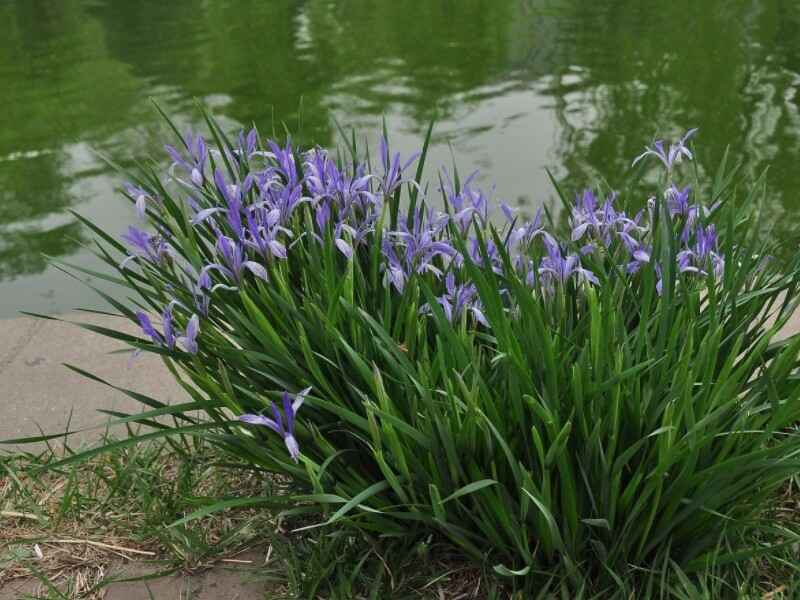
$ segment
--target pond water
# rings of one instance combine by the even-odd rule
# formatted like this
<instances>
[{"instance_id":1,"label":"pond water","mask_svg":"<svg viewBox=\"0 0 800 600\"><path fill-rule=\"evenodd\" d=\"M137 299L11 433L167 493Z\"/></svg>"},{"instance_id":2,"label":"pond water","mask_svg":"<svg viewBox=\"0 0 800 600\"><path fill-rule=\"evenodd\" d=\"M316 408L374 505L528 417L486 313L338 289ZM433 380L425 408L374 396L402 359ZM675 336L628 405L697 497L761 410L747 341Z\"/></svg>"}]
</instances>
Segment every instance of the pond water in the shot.
<instances>
[{"instance_id":1,"label":"pond water","mask_svg":"<svg viewBox=\"0 0 800 600\"><path fill-rule=\"evenodd\" d=\"M529 0L95 0L0 0L0 206L0 318L22 311L57 312L99 304L90 291L46 263L45 255L87 266L95 264L83 245L89 238L67 210L77 210L112 233L123 231L132 214L114 192L122 181L95 154L101 152L124 164L159 151L166 132L148 99L153 98L182 126L200 125L194 99L207 103L227 128L253 123L266 133L286 122L299 141L329 146L337 143L334 119L375 141L382 114L386 117L393 147L409 152L418 146L430 119L437 119L432 164L449 163L451 147L462 174L480 168L484 184L496 183L496 196L529 209L553 199L545 168L550 168L571 192L603 176L613 185L629 168L630 160L656 135L674 136L689 126L701 128L696 141L702 161L716 165L727 146L749 158L751 174L770 164L769 217L785 244L797 244L795 217L800 212L800 2L794 0Z\"/></svg>"}]
</instances>

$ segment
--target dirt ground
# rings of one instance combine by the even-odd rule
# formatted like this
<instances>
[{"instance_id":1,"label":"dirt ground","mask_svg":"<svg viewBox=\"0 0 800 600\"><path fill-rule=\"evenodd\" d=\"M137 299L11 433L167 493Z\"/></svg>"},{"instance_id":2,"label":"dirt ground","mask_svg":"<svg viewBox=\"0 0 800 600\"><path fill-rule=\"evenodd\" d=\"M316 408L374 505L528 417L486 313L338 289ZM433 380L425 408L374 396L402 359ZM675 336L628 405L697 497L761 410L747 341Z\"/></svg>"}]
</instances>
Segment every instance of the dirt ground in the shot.
<instances>
[{"instance_id":1,"label":"dirt ground","mask_svg":"<svg viewBox=\"0 0 800 600\"><path fill-rule=\"evenodd\" d=\"M279 597L276 586L267 581L263 573L264 555L253 552L238 556L235 562L219 564L200 573L165 576L146 581L120 582L111 584L92 594L84 595L76 593L74 589L66 592L66 597L93 600L266 600ZM100 576L119 578L141 577L153 573L158 573L158 566L133 561L124 564L118 563L110 565L104 573L96 566L83 577L72 578L73 583L83 589L91 588ZM12 582L0 588L0 600L19 600L23 598L54 598L46 595L47 589L39 580L25 579Z\"/></svg>"}]
</instances>

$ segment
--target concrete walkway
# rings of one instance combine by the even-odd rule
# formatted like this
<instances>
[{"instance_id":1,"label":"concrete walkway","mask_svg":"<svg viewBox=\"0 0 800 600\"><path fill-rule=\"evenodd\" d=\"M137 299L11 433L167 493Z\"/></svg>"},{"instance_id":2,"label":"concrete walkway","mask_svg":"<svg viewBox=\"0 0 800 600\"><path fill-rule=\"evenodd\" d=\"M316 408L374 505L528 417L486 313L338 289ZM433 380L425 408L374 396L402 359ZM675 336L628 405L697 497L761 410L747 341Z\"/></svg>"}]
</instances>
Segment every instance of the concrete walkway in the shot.
<instances>
[{"instance_id":1,"label":"concrete walkway","mask_svg":"<svg viewBox=\"0 0 800 600\"><path fill-rule=\"evenodd\" d=\"M63 322L24 317L0 320L0 440L39 435L40 429L46 433L63 432L69 420L71 431L105 423L109 418L96 411L101 408L129 412L142 412L144 406L123 394L72 371L62 363L68 363L86 370L115 385L136 391L166 403L185 401L187 394L175 383L158 356L143 354L130 364L130 354L108 354L127 346L120 342ZM63 318L136 333L136 327L124 319L76 312ZM102 433L101 429L69 437L72 446L91 441Z\"/></svg>"}]
</instances>

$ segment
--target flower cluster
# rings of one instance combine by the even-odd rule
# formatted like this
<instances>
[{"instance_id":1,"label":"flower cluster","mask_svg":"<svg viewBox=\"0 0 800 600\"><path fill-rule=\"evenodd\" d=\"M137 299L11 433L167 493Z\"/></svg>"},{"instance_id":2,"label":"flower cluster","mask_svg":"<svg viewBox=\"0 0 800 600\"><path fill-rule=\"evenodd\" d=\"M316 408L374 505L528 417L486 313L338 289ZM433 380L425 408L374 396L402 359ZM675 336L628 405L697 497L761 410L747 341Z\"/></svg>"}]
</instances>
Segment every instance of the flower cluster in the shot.
<instances>
[{"instance_id":1,"label":"flower cluster","mask_svg":"<svg viewBox=\"0 0 800 600\"><path fill-rule=\"evenodd\" d=\"M591 189L579 194L568 216L570 233L562 238L543 225L541 211L531 220L523 220L505 204L499 206L506 219L503 225L494 224L491 197L475 185L475 173L461 183L443 170L440 177L444 211L434 210L419 183L406 175L418 155L403 161L398 153L391 155L386 139L379 140L380 169L375 173L368 162L343 163L321 147L300 153L288 140L283 146L272 140L262 145L256 130L238 136L238 144L211 150L201 135L186 134L182 150L167 145L170 158L169 179L183 191L191 235L206 242L196 257L177 252L171 233L159 225L161 218L152 219L156 234L132 226L123 237L132 254L123 261L125 268L134 260L140 269L168 272L185 287L183 298L196 312L189 311L177 297L168 303L161 317L162 331L157 331L146 313L137 313L140 325L153 344L168 350L200 351L200 317L207 318L216 296L251 285L268 285L276 269L288 269L295 244L332 248L342 265L378 256L386 293L404 294L412 280L423 280L433 291L445 317L453 323L467 323L474 328L492 328L466 264L519 278L545 303L560 291L578 293L587 286L599 286L612 277L636 277L648 266L656 273L656 290L661 293L663 266L653 258L656 199L632 216L618 206L616 193L601 199ZM721 277L725 264L713 225L704 224L712 210L691 202L692 189L671 183L663 195L663 204L675 225L680 250L675 257L679 273L705 280ZM282 436L294 461L300 452L294 433L294 417L308 390L302 391L292 403L285 393L282 416L274 404L272 418L243 414L242 422L267 426ZM671 179L680 160L693 158L686 145L695 129L667 148L658 140L633 162L656 156ZM125 188L141 217L163 215L164 205L158 194L138 183ZM419 201L404 214L397 205L404 186ZM176 330L174 310L176 306L188 313L182 335ZM433 319L433 307L426 302L418 310Z\"/></svg>"}]
</instances>

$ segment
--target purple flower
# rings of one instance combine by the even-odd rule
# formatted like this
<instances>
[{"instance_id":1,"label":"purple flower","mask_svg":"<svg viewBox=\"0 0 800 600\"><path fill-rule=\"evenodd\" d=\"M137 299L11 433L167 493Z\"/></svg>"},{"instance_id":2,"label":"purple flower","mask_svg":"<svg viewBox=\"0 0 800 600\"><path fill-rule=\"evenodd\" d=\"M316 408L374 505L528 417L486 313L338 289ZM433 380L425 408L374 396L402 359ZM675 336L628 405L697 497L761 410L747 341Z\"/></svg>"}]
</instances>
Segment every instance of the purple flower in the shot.
<instances>
[{"instance_id":1,"label":"purple flower","mask_svg":"<svg viewBox=\"0 0 800 600\"><path fill-rule=\"evenodd\" d=\"M481 247L477 237L471 236L469 240L468 254L471 261L477 264L486 264L491 265L492 270L498 274L502 273L502 261L496 245L493 240L484 240L485 254L481 251ZM455 262L460 267L463 263L463 257L458 255Z\"/></svg>"},{"instance_id":2,"label":"purple flower","mask_svg":"<svg viewBox=\"0 0 800 600\"><path fill-rule=\"evenodd\" d=\"M293 189L300 184L300 180L295 161L294 150L290 140L287 140L285 147L281 147L276 142L269 140L268 145L271 151L266 155L274 160L275 166L271 170L280 175L286 187Z\"/></svg>"},{"instance_id":3,"label":"purple flower","mask_svg":"<svg viewBox=\"0 0 800 600\"><path fill-rule=\"evenodd\" d=\"M386 275L385 282L391 282L401 293L406 279L414 272L420 273L431 272L437 277L441 276L441 269L433 263L437 257L445 259L456 257L457 253L448 240L441 237L448 219L447 215L435 216L432 210L429 210L426 217L422 209L416 209L411 228L406 225L407 218L400 218L399 230L385 232L382 249L386 262L384 269Z\"/></svg>"},{"instance_id":4,"label":"purple flower","mask_svg":"<svg viewBox=\"0 0 800 600\"><path fill-rule=\"evenodd\" d=\"M357 247L366 241L369 234L374 232L376 223L379 217L377 209L373 207L373 209L366 212L359 211L359 215L353 215L351 221L354 225L344 221L336 222L333 232L333 239L334 243L341 253L348 259L352 258L354 252ZM321 241L323 240L319 236L315 236ZM323 220L323 229L325 224Z\"/></svg>"},{"instance_id":5,"label":"purple flower","mask_svg":"<svg viewBox=\"0 0 800 600\"><path fill-rule=\"evenodd\" d=\"M489 324L483 312L476 287L473 283L456 285L454 275L452 271L445 278L446 293L437 299L448 321L457 323L465 313L471 313L477 322L488 328ZM420 312L427 315L432 312L428 304L421 306Z\"/></svg>"},{"instance_id":6,"label":"purple flower","mask_svg":"<svg viewBox=\"0 0 800 600\"><path fill-rule=\"evenodd\" d=\"M216 247L223 262L206 265L199 273L198 284L202 290L211 288L210 271L215 270L239 285L246 269L254 275L266 281L269 279L266 269L260 264L246 259L242 244L226 236L222 235L217 240Z\"/></svg>"},{"instance_id":7,"label":"purple flower","mask_svg":"<svg viewBox=\"0 0 800 600\"><path fill-rule=\"evenodd\" d=\"M183 336L177 337L177 342L183 346L186 351L192 354L196 354L198 351L198 347L196 339L200 329L199 326L199 317L195 314L193 314L188 322Z\"/></svg>"},{"instance_id":8,"label":"purple flower","mask_svg":"<svg viewBox=\"0 0 800 600\"><path fill-rule=\"evenodd\" d=\"M624 211L618 211L613 207L617 194L612 192L604 202L602 207L598 207L596 195L591 190L587 189L577 199L571 213L571 221L572 229L571 238L573 242L578 241L587 235L602 242L605 247L610 247L615 233L620 228L624 231L638 227L635 221L630 219Z\"/></svg>"},{"instance_id":9,"label":"purple flower","mask_svg":"<svg viewBox=\"0 0 800 600\"><path fill-rule=\"evenodd\" d=\"M447 170L442 168L442 187L447 203L452 210L452 221L457 224L462 234L466 232L475 216L482 227L488 223L489 198L480 190L474 189L470 185L479 173L475 170L463 183L457 193Z\"/></svg>"},{"instance_id":10,"label":"purple flower","mask_svg":"<svg viewBox=\"0 0 800 600\"><path fill-rule=\"evenodd\" d=\"M247 234L243 243L252 248L265 259L274 258L287 259L287 250L285 244L278 240L280 233L292 238L292 232L278 224L280 219L280 209L269 209L256 207L247 213Z\"/></svg>"},{"instance_id":11,"label":"purple flower","mask_svg":"<svg viewBox=\"0 0 800 600\"><path fill-rule=\"evenodd\" d=\"M312 196L312 200L317 207L321 202L332 202L341 219L348 215L355 207L364 210L379 203L378 197L370 190L370 181L377 178L371 174L365 174L366 170L364 165L358 165L354 172L340 171L323 149L316 149L306 154L304 169L306 176L306 185Z\"/></svg>"},{"instance_id":12,"label":"purple flower","mask_svg":"<svg viewBox=\"0 0 800 600\"><path fill-rule=\"evenodd\" d=\"M297 463L300 453L299 445L295 437L294 427L296 415L312 387L308 387L295 395L294 402L285 390L282 397L283 416L274 401L272 405L272 418L256 414L244 414L239 416L240 421L248 424L265 426L271 429L282 437L292 460Z\"/></svg>"},{"instance_id":13,"label":"purple flower","mask_svg":"<svg viewBox=\"0 0 800 600\"><path fill-rule=\"evenodd\" d=\"M164 146L167 152L173 160L171 167L179 166L189 174L192 183L197 187L202 187L204 180L204 171L208 156L207 144L201 135L194 136L191 132L187 132L184 137L184 143L189 154L189 158L185 158L175 147L168 145Z\"/></svg>"},{"instance_id":14,"label":"purple flower","mask_svg":"<svg viewBox=\"0 0 800 600\"><path fill-rule=\"evenodd\" d=\"M632 164L633 167L644 158L651 155L658 158L670 173L674 165L681 162L682 156L692 161L693 157L691 152L685 145L688 140L697 132L696 128L688 130L681 139L670 145L669 150L665 149L663 140L658 140L654 142L652 146L645 148L645 152L635 158Z\"/></svg>"},{"instance_id":15,"label":"purple flower","mask_svg":"<svg viewBox=\"0 0 800 600\"><path fill-rule=\"evenodd\" d=\"M247 159L248 159L255 154L257 148L258 138L257 131L254 126L245 136L244 131L240 131L238 139L239 143L239 155Z\"/></svg>"},{"instance_id":16,"label":"purple flower","mask_svg":"<svg viewBox=\"0 0 800 600\"><path fill-rule=\"evenodd\" d=\"M262 188L262 193L261 197L265 206L271 209L278 209L280 217L280 223L284 225L288 223L295 209L301 204L310 200L302 195L302 186L299 184L293 187L283 186L272 186L268 188Z\"/></svg>"},{"instance_id":17,"label":"purple flower","mask_svg":"<svg viewBox=\"0 0 800 600\"><path fill-rule=\"evenodd\" d=\"M381 188L386 196L392 195L399 186L407 180L403 180L403 172L419 157L420 153L418 152L412 155L406 162L401 165L400 153L396 153L391 159L386 138L381 135L380 142L380 155L383 166L384 172L383 178L381 182ZM416 183L411 180L410 183Z\"/></svg>"},{"instance_id":18,"label":"purple flower","mask_svg":"<svg viewBox=\"0 0 800 600\"><path fill-rule=\"evenodd\" d=\"M651 249L640 244L635 247L631 255L632 260L626 265L626 271L630 274L638 272L643 266L651 261Z\"/></svg>"},{"instance_id":19,"label":"purple flower","mask_svg":"<svg viewBox=\"0 0 800 600\"><path fill-rule=\"evenodd\" d=\"M404 289L406 281L410 275L405 266L399 259L392 244L385 238L382 243L382 252L386 261L382 268L384 272L384 285L393 285L398 292L402 293Z\"/></svg>"},{"instance_id":20,"label":"purple flower","mask_svg":"<svg viewBox=\"0 0 800 600\"><path fill-rule=\"evenodd\" d=\"M574 276L581 280L584 280L599 286L599 280L592 272L586 269L582 268L578 255L569 255L564 257L561 247L555 239L547 233L542 237L547 251L547 256L543 257L538 271L546 283L551 285L554 280L562 284L567 282L569 278Z\"/></svg>"},{"instance_id":21,"label":"purple flower","mask_svg":"<svg viewBox=\"0 0 800 600\"><path fill-rule=\"evenodd\" d=\"M305 181L307 187L312 196L315 200L325 197L331 197L335 181L341 177L339 171L334 162L329 157L327 152L320 148L316 148L306 153L304 165Z\"/></svg>"},{"instance_id":22,"label":"purple flower","mask_svg":"<svg viewBox=\"0 0 800 600\"><path fill-rule=\"evenodd\" d=\"M186 352L193 354L198 353L198 347L196 339L199 332L199 318L195 313L190 317L183 335L177 335L172 312L172 308L177 301L172 301L164 310L162 314L162 327L163 333L159 333L153 325L149 317L142 311L137 312L136 316L143 331L156 345L172 350L176 349L176 344L180 344Z\"/></svg>"},{"instance_id":23,"label":"purple flower","mask_svg":"<svg viewBox=\"0 0 800 600\"><path fill-rule=\"evenodd\" d=\"M350 226L343 223L338 223L334 229L334 243L339 251L349 260L353 257L354 250L352 244L343 237L343 231L348 232L348 237L352 239L356 231Z\"/></svg>"},{"instance_id":24,"label":"purple flower","mask_svg":"<svg viewBox=\"0 0 800 600\"><path fill-rule=\"evenodd\" d=\"M521 226L510 231L506 244L506 249L511 249L517 244L524 246L528 245L537 237L544 234L544 229L542 225L542 211L540 207L535 214L533 221L526 222Z\"/></svg>"},{"instance_id":25,"label":"purple flower","mask_svg":"<svg viewBox=\"0 0 800 600\"><path fill-rule=\"evenodd\" d=\"M125 258L120 264L120 268L124 269L130 261L141 258L157 266L163 266L168 259L173 256L173 250L161 235L154 235L130 225L127 231L121 238L128 243L132 250L133 254Z\"/></svg>"},{"instance_id":26,"label":"purple flower","mask_svg":"<svg viewBox=\"0 0 800 600\"><path fill-rule=\"evenodd\" d=\"M691 190L691 186L686 185L683 189L679 189L674 183L665 192L668 208L672 217L681 216L688 216L690 213L689 197Z\"/></svg>"},{"instance_id":27,"label":"purple flower","mask_svg":"<svg viewBox=\"0 0 800 600\"><path fill-rule=\"evenodd\" d=\"M707 275L706 267L710 264L714 274L718 278L722 276L725 264L724 257L717 252L717 236L715 227L712 223L706 227L698 226L695 231L695 244L678 253L677 260L680 272L685 273L695 273L703 276Z\"/></svg>"}]
</instances>

